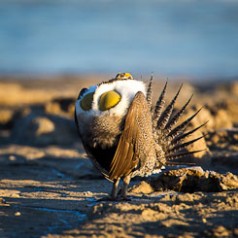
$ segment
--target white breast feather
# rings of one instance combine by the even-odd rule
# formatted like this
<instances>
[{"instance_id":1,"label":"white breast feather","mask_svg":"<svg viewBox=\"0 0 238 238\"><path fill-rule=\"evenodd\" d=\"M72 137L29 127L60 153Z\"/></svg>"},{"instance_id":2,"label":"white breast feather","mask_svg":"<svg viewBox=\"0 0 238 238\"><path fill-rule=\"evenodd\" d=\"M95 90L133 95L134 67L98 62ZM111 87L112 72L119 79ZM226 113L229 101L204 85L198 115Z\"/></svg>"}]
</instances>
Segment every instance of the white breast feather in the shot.
<instances>
[{"instance_id":1,"label":"white breast feather","mask_svg":"<svg viewBox=\"0 0 238 238\"><path fill-rule=\"evenodd\" d=\"M75 104L76 115L78 116L79 114L83 114L84 116L88 116L90 117L94 115L92 114L94 114L92 110L86 111L83 110L80 105L80 102L86 94L91 93L96 91L97 87L97 85L92 85L94 86L89 87L86 93L77 100Z\"/></svg>"},{"instance_id":2,"label":"white breast feather","mask_svg":"<svg viewBox=\"0 0 238 238\"><path fill-rule=\"evenodd\" d=\"M102 114L114 114L118 115L123 116L127 113L127 110L134 97L136 93L140 91L145 95L146 95L146 91L144 82L135 80L125 80L121 81L115 81L111 83L107 84L103 84L98 87L95 92L93 100L92 109L97 115ZM103 112L99 110L99 102L98 104L101 95L106 92L111 90L115 90L121 95L121 99L119 103L114 107L108 110Z\"/></svg>"},{"instance_id":3,"label":"white breast feather","mask_svg":"<svg viewBox=\"0 0 238 238\"><path fill-rule=\"evenodd\" d=\"M76 114L78 115L82 113L86 116L86 115L90 117L93 116L97 116L102 114L106 114L110 115L113 114L121 116L124 116L127 112L129 106L137 92L141 91L146 97L146 88L144 82L135 80L123 80L121 81L115 81L111 83L105 83L98 86L91 86L87 92L87 93L95 91L93 98L92 107L92 109L88 111L84 111L80 106L80 102L82 98L79 98L76 102ZM102 94L106 92L111 90L115 90L116 91L121 95L121 99L119 103L114 107L106 111L100 111L99 108L99 100Z\"/></svg>"}]
</instances>

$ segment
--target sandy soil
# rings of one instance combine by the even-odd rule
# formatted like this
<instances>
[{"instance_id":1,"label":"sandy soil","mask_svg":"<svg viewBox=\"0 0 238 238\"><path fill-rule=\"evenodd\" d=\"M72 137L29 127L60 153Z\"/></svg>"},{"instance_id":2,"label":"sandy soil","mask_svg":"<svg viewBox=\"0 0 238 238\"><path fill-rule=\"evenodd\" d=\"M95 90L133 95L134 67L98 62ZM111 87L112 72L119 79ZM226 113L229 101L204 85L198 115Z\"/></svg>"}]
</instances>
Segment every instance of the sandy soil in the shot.
<instances>
[{"instance_id":1,"label":"sandy soil","mask_svg":"<svg viewBox=\"0 0 238 238\"><path fill-rule=\"evenodd\" d=\"M184 165L182 160L179 165L170 165L160 174L147 179L135 178L131 184L128 201L107 201L103 200L111 190L111 184L103 178L92 166L85 153L75 130L73 119L73 105L80 89L92 83L101 81L102 77L75 77L67 76L58 78L37 80L32 79L2 78L0 82L0 237L152 237L238 237L238 81L195 84L185 83L177 107L193 93L194 97L187 114L204 105L203 109L191 126L195 126L205 121L209 121L202 130L207 134L206 139L197 143L191 149L205 148L204 153L185 159L190 165ZM172 96L180 83L169 82L168 99ZM163 82L155 82L155 92L153 96L157 97Z\"/></svg>"}]
</instances>

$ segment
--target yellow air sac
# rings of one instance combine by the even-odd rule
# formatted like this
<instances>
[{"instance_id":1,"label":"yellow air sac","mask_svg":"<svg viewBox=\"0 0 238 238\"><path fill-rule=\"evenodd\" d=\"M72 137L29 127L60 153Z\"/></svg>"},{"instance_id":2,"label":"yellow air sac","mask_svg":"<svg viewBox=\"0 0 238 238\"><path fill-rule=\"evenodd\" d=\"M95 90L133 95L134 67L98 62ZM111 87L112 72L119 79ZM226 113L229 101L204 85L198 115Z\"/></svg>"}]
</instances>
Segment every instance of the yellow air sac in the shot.
<instances>
[{"instance_id":1,"label":"yellow air sac","mask_svg":"<svg viewBox=\"0 0 238 238\"><path fill-rule=\"evenodd\" d=\"M86 94L82 100L81 99L80 105L83 110L86 111L90 110L92 106L93 97L94 93L89 93L87 94Z\"/></svg>"},{"instance_id":2,"label":"yellow air sac","mask_svg":"<svg viewBox=\"0 0 238 238\"><path fill-rule=\"evenodd\" d=\"M106 92L101 95L99 102L99 109L102 111L108 110L113 107L117 105L120 101L121 97L120 94L115 91L111 90L111 91Z\"/></svg>"}]
</instances>

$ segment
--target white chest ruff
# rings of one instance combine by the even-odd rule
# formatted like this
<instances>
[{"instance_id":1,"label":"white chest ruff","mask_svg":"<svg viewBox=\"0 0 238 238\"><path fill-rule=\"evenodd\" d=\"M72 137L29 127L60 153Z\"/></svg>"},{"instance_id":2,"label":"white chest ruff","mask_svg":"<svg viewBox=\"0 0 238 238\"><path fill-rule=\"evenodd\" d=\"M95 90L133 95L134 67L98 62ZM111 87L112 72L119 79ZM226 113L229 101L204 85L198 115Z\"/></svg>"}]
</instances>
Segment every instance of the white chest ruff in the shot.
<instances>
[{"instance_id":1,"label":"white chest ruff","mask_svg":"<svg viewBox=\"0 0 238 238\"><path fill-rule=\"evenodd\" d=\"M115 81L108 83L104 83L97 86L93 86L88 89L88 92L94 92L92 104L92 108L88 111L84 111L80 106L80 102L83 98L79 98L76 102L76 115L79 116L79 114L83 115L87 117L93 117L101 115L109 115L107 116L114 115L122 116L126 115L128 109L131 103L137 92L141 91L144 95L146 95L146 91L144 82L135 80L123 80L121 81L117 80L119 81ZM114 107L108 110L104 111L100 111L99 106L99 101L102 94L106 92L113 90L119 93L121 97L121 98L118 104Z\"/></svg>"}]
</instances>

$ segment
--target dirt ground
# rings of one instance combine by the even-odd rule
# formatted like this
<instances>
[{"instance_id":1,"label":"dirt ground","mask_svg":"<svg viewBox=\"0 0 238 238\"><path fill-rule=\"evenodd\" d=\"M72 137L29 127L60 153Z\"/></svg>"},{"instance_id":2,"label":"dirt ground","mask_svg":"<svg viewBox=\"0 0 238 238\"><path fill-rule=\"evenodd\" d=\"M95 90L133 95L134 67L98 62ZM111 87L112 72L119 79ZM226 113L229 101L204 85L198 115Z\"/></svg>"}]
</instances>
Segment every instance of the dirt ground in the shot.
<instances>
[{"instance_id":1,"label":"dirt ground","mask_svg":"<svg viewBox=\"0 0 238 238\"><path fill-rule=\"evenodd\" d=\"M203 153L188 158L178 164L171 164L160 173L149 178L134 178L130 186L128 201L110 201L105 199L111 189L112 184L104 179L93 167L83 149L75 128L73 118L74 102L81 88L102 80L103 76L91 76L85 77L66 76L55 78L45 78L41 79L4 77L0 78L0 237L48 237L155 237L238 237L238 81L225 81L194 83L185 82L177 107L194 93L194 96L186 115L203 106L202 110L191 126L195 126L208 121L202 130L206 135L205 140L196 143L191 149L205 149ZM172 97L183 80L169 82L168 100ZM154 81L154 97L157 98L165 79Z\"/></svg>"}]
</instances>

